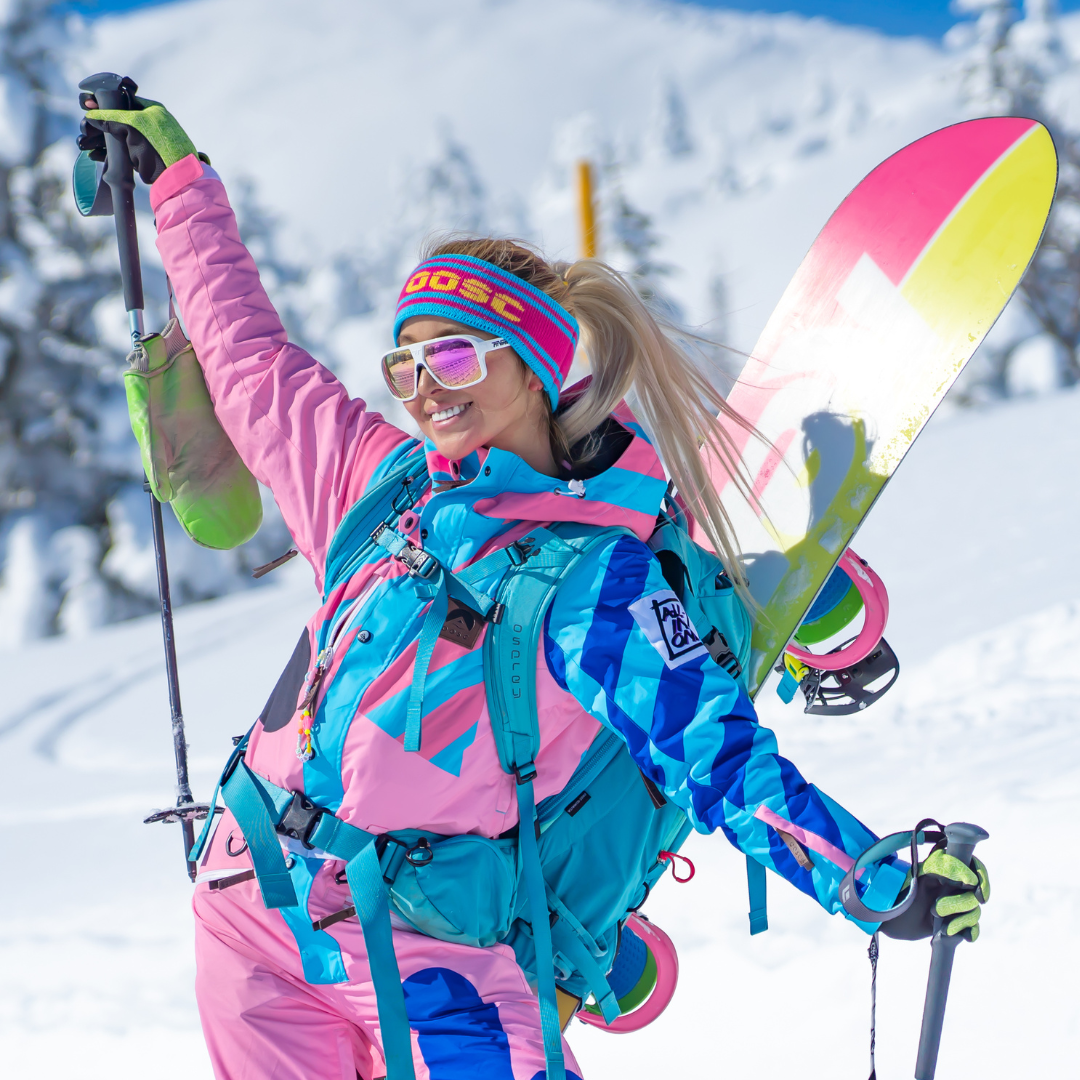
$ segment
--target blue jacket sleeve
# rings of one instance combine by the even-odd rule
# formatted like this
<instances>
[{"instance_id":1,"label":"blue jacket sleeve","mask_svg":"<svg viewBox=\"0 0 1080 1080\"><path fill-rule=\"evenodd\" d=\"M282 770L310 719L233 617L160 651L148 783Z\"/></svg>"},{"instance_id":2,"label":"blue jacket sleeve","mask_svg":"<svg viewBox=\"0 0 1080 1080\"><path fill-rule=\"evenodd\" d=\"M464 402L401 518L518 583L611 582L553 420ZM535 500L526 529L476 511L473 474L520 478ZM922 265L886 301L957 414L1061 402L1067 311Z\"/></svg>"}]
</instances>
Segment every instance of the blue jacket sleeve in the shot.
<instances>
[{"instance_id":1,"label":"blue jacket sleeve","mask_svg":"<svg viewBox=\"0 0 1080 1080\"><path fill-rule=\"evenodd\" d=\"M838 895L841 881L853 860L878 838L840 805L806 781L792 763L779 755L774 732L760 725L746 692L708 656L663 576L658 561L642 542L624 535L605 548L598 559L583 560L562 585L548 614L543 641L551 675L593 716L623 738L640 770L688 813L698 832L723 831L731 843L811 896L830 912L844 911ZM891 906L903 884L907 865L892 857L866 868L859 880L865 904L878 911ZM876 925L858 923L870 932Z\"/></svg>"}]
</instances>

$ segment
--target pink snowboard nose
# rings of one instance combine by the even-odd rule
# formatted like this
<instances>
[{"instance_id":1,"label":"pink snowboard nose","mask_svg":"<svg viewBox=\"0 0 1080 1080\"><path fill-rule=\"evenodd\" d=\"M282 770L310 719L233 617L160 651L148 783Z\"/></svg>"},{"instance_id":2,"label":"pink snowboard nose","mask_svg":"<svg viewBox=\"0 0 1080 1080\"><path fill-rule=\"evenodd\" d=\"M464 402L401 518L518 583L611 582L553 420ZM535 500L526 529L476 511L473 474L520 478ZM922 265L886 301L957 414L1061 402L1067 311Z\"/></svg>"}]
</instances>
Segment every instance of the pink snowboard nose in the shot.
<instances>
[{"instance_id":1,"label":"pink snowboard nose","mask_svg":"<svg viewBox=\"0 0 1080 1080\"><path fill-rule=\"evenodd\" d=\"M815 654L792 643L784 650L790 655L815 670L836 671L849 667L867 657L881 640L888 619L889 603L887 591L881 579L853 550L848 548L837 564L853 582L863 602L864 612L864 624L858 636L847 646L835 653Z\"/></svg>"}]
</instances>

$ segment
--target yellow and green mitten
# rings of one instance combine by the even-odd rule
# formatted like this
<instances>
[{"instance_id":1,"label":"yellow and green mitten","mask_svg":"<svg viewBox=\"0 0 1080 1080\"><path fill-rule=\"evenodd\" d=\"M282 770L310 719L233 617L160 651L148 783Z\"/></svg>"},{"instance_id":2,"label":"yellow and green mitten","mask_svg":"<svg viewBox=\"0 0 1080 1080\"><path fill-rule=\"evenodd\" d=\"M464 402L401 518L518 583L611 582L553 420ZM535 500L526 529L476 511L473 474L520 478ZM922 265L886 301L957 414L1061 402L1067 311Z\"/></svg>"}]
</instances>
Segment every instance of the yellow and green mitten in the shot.
<instances>
[{"instance_id":1,"label":"yellow and green mitten","mask_svg":"<svg viewBox=\"0 0 1080 1080\"><path fill-rule=\"evenodd\" d=\"M181 526L193 541L208 548L231 549L252 538L262 522L262 506L258 485L217 420L200 365L176 318L159 334L148 335L128 357L130 367L124 376L131 426L140 447L143 465L153 493L162 502L170 503Z\"/></svg>"}]
</instances>

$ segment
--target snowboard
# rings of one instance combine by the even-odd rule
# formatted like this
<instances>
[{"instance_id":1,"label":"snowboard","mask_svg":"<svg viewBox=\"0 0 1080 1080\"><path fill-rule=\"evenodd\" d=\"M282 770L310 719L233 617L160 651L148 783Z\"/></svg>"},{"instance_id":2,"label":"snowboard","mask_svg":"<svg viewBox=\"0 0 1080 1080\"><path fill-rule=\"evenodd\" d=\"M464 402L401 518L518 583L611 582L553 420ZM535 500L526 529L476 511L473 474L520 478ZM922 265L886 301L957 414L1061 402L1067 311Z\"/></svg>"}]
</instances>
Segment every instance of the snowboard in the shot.
<instances>
[{"instance_id":1,"label":"snowboard","mask_svg":"<svg viewBox=\"0 0 1080 1080\"><path fill-rule=\"evenodd\" d=\"M740 456L753 495L745 497L718 456L704 449L710 473L744 553L750 591L755 601L751 656L745 675L751 697L756 695L854 535L915 439L1015 291L1039 243L1055 192L1058 160L1049 131L1031 119L1008 117L973 120L941 129L903 148L876 168L850 193L824 226L771 316L727 401L766 438L756 439L735 423L722 421ZM695 529L695 540L708 545L703 533Z\"/></svg>"}]
</instances>

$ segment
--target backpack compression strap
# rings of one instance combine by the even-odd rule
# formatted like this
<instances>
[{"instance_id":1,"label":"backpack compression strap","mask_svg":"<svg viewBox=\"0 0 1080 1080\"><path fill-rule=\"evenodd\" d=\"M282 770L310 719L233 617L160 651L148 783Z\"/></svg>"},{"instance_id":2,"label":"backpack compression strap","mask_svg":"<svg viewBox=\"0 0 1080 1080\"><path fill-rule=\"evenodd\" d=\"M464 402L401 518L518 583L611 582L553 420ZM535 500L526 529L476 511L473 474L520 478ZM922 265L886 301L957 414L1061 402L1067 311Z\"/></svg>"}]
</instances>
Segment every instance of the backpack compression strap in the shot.
<instances>
[{"instance_id":1,"label":"backpack compression strap","mask_svg":"<svg viewBox=\"0 0 1080 1080\"><path fill-rule=\"evenodd\" d=\"M366 556L372 545L371 535L381 523L391 525L418 501L428 485L426 457L422 447L408 454L381 480L367 491L349 510L336 529L327 554L325 569L324 601L336 585L350 576Z\"/></svg>"},{"instance_id":2,"label":"backpack compression strap","mask_svg":"<svg viewBox=\"0 0 1080 1080\"><path fill-rule=\"evenodd\" d=\"M332 813L317 806L300 793L286 790L249 769L242 756L246 738L230 761L231 773L222 777L221 792L246 841L266 908L296 907L297 899L277 834L289 836L345 862L346 879L363 934L376 1000L388 1080L415 1080L410 1029L398 965L394 951L387 893L376 847L376 836L340 820Z\"/></svg>"},{"instance_id":3,"label":"backpack compression strap","mask_svg":"<svg viewBox=\"0 0 1080 1080\"><path fill-rule=\"evenodd\" d=\"M519 551L524 550L527 558L511 568L498 595L505 610L500 621L489 629L484 648L484 670L495 677L485 678L490 718L501 765L517 778L519 856L529 900L530 917L536 953L536 970L547 1080L566 1080L555 985L553 948L547 888L540 861L536 832L536 805L532 782L536 776L535 759L541 746L536 701L536 670L539 645L546 613L562 580L586 554L620 534L631 535L628 530L577 525L538 529L516 543Z\"/></svg>"}]
</instances>

